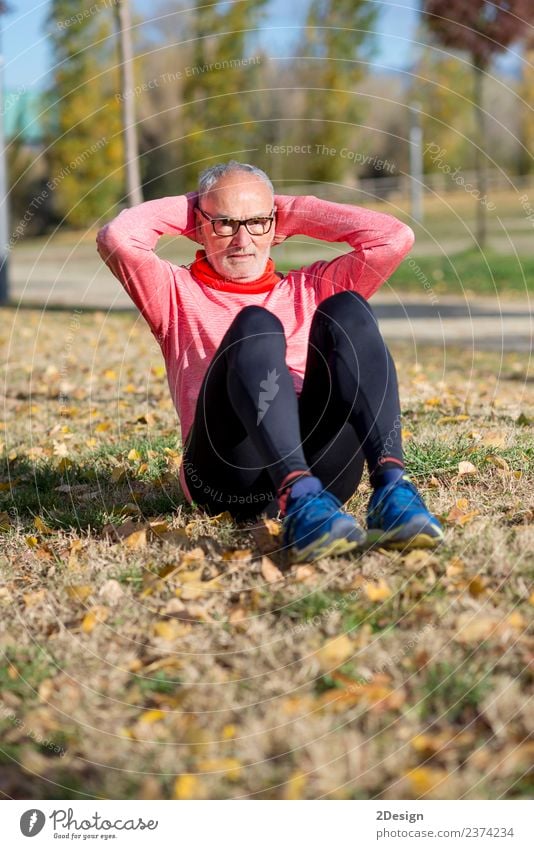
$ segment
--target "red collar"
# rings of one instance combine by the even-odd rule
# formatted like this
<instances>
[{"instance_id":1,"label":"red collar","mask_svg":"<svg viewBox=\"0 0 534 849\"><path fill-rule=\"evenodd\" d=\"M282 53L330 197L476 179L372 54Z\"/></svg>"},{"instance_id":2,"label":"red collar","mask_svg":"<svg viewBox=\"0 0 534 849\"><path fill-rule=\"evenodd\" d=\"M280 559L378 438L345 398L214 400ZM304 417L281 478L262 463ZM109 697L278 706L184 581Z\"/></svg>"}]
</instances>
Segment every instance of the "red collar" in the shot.
<instances>
[{"instance_id":1,"label":"red collar","mask_svg":"<svg viewBox=\"0 0 534 849\"><path fill-rule=\"evenodd\" d=\"M197 280L214 289L227 292L256 294L269 291L282 279L282 275L276 273L273 260L269 257L264 273L256 280L242 283L219 276L207 260L205 250L197 250L195 261L190 265L190 270Z\"/></svg>"}]
</instances>

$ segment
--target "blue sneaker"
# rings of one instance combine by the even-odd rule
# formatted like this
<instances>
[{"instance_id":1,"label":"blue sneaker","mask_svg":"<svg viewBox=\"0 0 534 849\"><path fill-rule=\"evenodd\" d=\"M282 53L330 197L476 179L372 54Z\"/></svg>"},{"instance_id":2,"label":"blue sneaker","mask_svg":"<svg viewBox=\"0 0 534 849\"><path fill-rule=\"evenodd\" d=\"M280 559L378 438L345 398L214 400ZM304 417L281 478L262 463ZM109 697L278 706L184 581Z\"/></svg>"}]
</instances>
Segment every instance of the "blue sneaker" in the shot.
<instances>
[{"instance_id":1,"label":"blue sneaker","mask_svg":"<svg viewBox=\"0 0 534 849\"><path fill-rule=\"evenodd\" d=\"M362 544L365 540L365 533L354 517L342 511L342 504L334 495L326 491L318 478L307 476L297 481L291 489L283 522L284 546L290 550L291 559L295 562L315 560L321 557L343 554Z\"/></svg>"},{"instance_id":2,"label":"blue sneaker","mask_svg":"<svg viewBox=\"0 0 534 849\"><path fill-rule=\"evenodd\" d=\"M376 489L373 493L369 502L367 518L368 528L367 543L371 545L380 545L384 547L407 550L413 548L434 548L443 541L444 535L440 524L436 517L428 511L417 489L407 476L403 476L393 483Z\"/></svg>"}]
</instances>

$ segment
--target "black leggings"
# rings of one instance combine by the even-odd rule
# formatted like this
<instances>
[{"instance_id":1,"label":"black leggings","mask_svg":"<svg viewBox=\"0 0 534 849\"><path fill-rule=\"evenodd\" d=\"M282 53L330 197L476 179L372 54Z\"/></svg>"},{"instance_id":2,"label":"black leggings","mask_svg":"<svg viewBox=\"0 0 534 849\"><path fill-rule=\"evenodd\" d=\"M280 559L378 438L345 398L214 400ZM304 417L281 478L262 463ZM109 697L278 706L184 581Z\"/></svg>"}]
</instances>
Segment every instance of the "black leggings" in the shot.
<instances>
[{"instance_id":1,"label":"black leggings","mask_svg":"<svg viewBox=\"0 0 534 849\"><path fill-rule=\"evenodd\" d=\"M348 500L360 483L365 459L371 472L385 456L402 460L399 396L395 368L368 302L356 293L344 291L321 302L311 323L304 382L298 397L285 360L286 341L281 321L265 308L250 305L242 309L231 324L209 366L199 394L194 421L184 449L184 473L193 501L212 515L227 510L238 519L256 518L273 500L282 481L292 471L309 469L342 503Z\"/></svg>"}]
</instances>

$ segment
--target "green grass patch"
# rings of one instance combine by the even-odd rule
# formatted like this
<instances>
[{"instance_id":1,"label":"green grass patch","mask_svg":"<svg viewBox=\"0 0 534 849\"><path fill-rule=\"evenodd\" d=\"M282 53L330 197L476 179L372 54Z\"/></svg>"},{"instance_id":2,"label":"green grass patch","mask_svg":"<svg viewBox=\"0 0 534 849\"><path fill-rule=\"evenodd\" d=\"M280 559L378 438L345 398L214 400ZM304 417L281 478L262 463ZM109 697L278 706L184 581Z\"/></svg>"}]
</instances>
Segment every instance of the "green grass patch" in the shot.
<instances>
[{"instance_id":1,"label":"green grass patch","mask_svg":"<svg viewBox=\"0 0 534 849\"><path fill-rule=\"evenodd\" d=\"M525 294L534 291L534 256L515 257L494 253L471 250L447 256L412 257L402 263L390 280L396 291L403 290L430 297L431 295L462 294L467 291L488 295L503 293Z\"/></svg>"},{"instance_id":2,"label":"green grass patch","mask_svg":"<svg viewBox=\"0 0 534 849\"><path fill-rule=\"evenodd\" d=\"M0 666L0 692L10 692L23 699L26 704L36 698L36 692L40 684L45 678L50 677L55 673L56 669L49 657L42 649L30 647L18 648L8 647L2 655Z\"/></svg>"},{"instance_id":3,"label":"green grass patch","mask_svg":"<svg viewBox=\"0 0 534 849\"><path fill-rule=\"evenodd\" d=\"M497 455L508 463L512 469L526 473L534 470L534 442L524 440L509 448L475 447L473 442L464 437L459 437L457 441L451 443L439 440L419 441L415 439L409 441L404 445L407 466L412 476L425 476L438 473L457 473L458 465L461 461L468 460L482 470L491 468L491 457Z\"/></svg>"},{"instance_id":4,"label":"green grass patch","mask_svg":"<svg viewBox=\"0 0 534 849\"><path fill-rule=\"evenodd\" d=\"M451 723L462 721L467 722L476 717L479 706L491 688L490 671L470 670L458 664L448 661L443 661L435 664L428 669L424 679L421 683L421 697L420 710L421 718L427 721L445 721Z\"/></svg>"},{"instance_id":5,"label":"green grass patch","mask_svg":"<svg viewBox=\"0 0 534 849\"><path fill-rule=\"evenodd\" d=\"M170 676L163 670L157 670L152 677L144 677L136 674L132 676L132 684L136 685L142 695L149 696L154 693L169 695L174 693L176 689L182 686L182 680L177 676Z\"/></svg>"},{"instance_id":6,"label":"green grass patch","mask_svg":"<svg viewBox=\"0 0 534 849\"><path fill-rule=\"evenodd\" d=\"M534 290L534 257L530 256L517 257L487 251L483 253L475 249L446 256L412 256L403 262L389 280L396 291L405 291L427 297L451 294L458 295L470 292L482 295L492 295L509 293L526 295ZM281 262L276 268L286 274L296 266Z\"/></svg>"}]
</instances>

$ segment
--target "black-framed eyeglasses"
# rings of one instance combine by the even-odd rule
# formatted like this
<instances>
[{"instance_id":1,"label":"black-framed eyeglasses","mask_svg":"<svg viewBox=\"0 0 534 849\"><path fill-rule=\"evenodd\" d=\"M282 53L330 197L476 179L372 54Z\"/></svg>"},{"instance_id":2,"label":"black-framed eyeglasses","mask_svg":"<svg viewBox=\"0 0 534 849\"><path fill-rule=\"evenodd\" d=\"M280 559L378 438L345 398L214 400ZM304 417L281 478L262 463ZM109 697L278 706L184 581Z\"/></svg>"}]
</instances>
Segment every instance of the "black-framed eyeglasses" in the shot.
<instances>
[{"instance_id":1,"label":"black-framed eyeglasses","mask_svg":"<svg viewBox=\"0 0 534 849\"><path fill-rule=\"evenodd\" d=\"M270 231L274 220L274 209L270 216L258 217L242 220L223 217L211 217L203 210L197 206L197 208L204 218L211 222L214 234L218 236L225 237L236 235L240 227L244 225L249 234L254 236L265 235Z\"/></svg>"}]
</instances>

